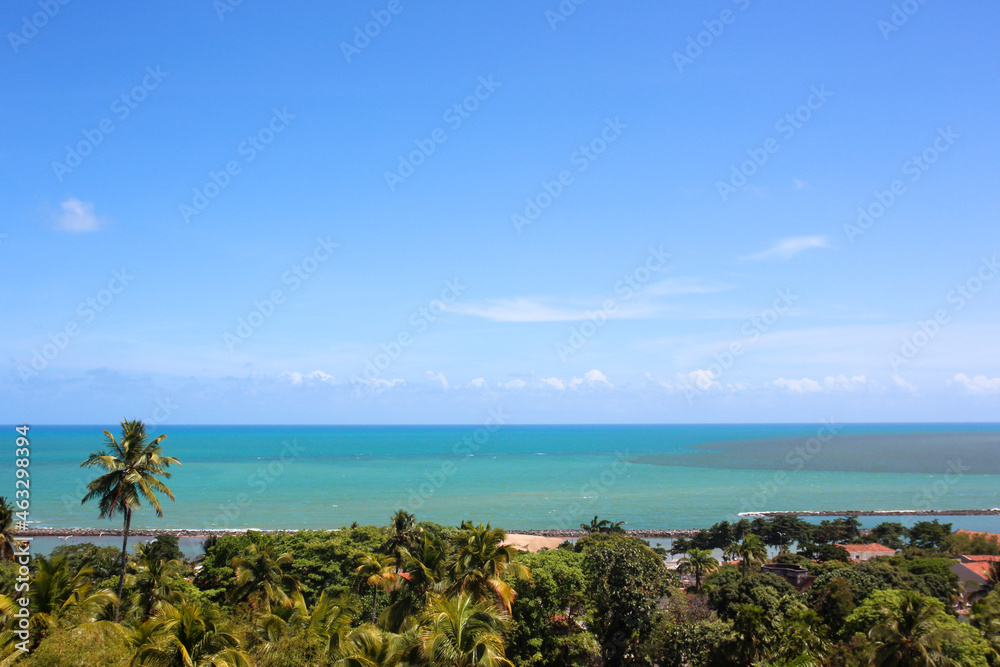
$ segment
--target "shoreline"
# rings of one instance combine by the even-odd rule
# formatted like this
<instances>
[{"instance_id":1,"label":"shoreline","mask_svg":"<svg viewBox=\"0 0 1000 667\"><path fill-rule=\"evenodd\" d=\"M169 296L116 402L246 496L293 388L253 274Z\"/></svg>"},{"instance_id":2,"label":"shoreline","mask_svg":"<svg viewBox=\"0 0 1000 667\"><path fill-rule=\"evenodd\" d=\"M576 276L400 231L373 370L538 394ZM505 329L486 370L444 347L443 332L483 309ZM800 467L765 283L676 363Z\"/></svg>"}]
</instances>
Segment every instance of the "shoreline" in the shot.
<instances>
[{"instance_id":1,"label":"shoreline","mask_svg":"<svg viewBox=\"0 0 1000 667\"><path fill-rule=\"evenodd\" d=\"M1000 516L1000 508L974 510L856 510L834 511L767 511L739 513L742 518L789 516L812 517L908 516L913 517L962 516ZM155 537L159 535L193 538L242 534L250 531L268 534L301 532L306 530L337 531L343 528L313 529L262 529L249 527L232 529L183 529L173 528L151 529L130 529L129 535L139 537ZM57 528L35 527L15 531L15 536L30 537L123 537L122 528ZM697 528L681 529L640 529L624 530L627 535L642 538L689 538L704 530ZM510 534L546 537L580 538L588 533L579 529L513 529L505 531Z\"/></svg>"},{"instance_id":2,"label":"shoreline","mask_svg":"<svg viewBox=\"0 0 1000 667\"><path fill-rule=\"evenodd\" d=\"M266 534L295 533L306 530L329 531L337 531L342 529L261 529L251 528L229 529L130 529L129 537L154 537L162 535L191 538L206 538L212 536L220 536L244 534L251 531ZM123 529L69 528L30 528L17 531L15 537L111 537L123 537ZM642 538L668 538L691 537L702 529L638 529L624 531L629 535ZM583 530L532 530L513 530L505 531L510 535L526 535L542 537L554 537L579 538L586 534Z\"/></svg>"}]
</instances>

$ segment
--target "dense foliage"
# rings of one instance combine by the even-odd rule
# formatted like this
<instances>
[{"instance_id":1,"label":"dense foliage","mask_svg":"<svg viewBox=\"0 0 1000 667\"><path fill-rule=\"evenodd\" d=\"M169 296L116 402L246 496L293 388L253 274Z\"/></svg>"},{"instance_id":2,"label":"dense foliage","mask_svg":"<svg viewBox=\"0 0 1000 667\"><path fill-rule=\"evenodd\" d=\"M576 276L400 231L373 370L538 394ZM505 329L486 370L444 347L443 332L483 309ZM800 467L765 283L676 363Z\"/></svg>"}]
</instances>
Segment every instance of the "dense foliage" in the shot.
<instances>
[{"instance_id":1,"label":"dense foliage","mask_svg":"<svg viewBox=\"0 0 1000 667\"><path fill-rule=\"evenodd\" d=\"M91 545L64 546L32 559L25 576L12 559L18 545L6 499L0 500L0 667L144 667L342 667L407 666L490 667L637 666L646 667L799 666L1000 667L1000 564L989 570L985 585L968 587L952 571L958 549L995 550L993 541L951 531L950 523L920 522L909 528L890 522L864 532L853 517L811 524L790 516L720 523L672 545L681 557L672 572L659 552L624 531L621 523L593 518L577 543L529 555L507 545L504 530L468 522L453 528L422 522L401 509L383 526L265 534L250 532L206 539L202 557L186 560L173 537L164 536L126 551ZM106 516L114 509L128 517L135 504L115 505L114 488L146 484L167 495L151 475L163 474L141 457L127 464L143 472L117 477L119 463L100 457L105 473L89 489ZM877 540L899 547L899 554L862 563L848 560L841 545ZM140 444L150 457L161 455L138 424L127 422L132 434L110 444L124 466ZM14 587L27 577L30 590Z\"/></svg>"}]
</instances>

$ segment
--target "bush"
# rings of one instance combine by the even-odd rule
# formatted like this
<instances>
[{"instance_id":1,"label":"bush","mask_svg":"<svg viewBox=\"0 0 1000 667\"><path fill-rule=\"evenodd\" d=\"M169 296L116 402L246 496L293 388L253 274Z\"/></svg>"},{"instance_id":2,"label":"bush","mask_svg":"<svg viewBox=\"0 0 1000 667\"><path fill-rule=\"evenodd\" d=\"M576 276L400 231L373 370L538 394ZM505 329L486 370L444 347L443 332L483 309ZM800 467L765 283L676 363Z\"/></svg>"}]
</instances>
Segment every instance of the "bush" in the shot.
<instances>
[{"instance_id":1,"label":"bush","mask_svg":"<svg viewBox=\"0 0 1000 667\"><path fill-rule=\"evenodd\" d=\"M577 615L582 615L586 581L583 569L584 555L573 551L559 549L532 554L521 554L517 561L530 568L532 575L528 580L509 578L508 582L517 592L517 598L512 610L512 622L505 634L507 641L507 657L519 667L537 666L542 667L571 664L586 664L595 659L598 647L592 634L584 630Z\"/></svg>"},{"instance_id":2,"label":"bush","mask_svg":"<svg viewBox=\"0 0 1000 667\"><path fill-rule=\"evenodd\" d=\"M127 667L132 657L132 653L126 643L122 630L108 623L94 627L57 630L49 634L31 653L28 659L17 664L27 667Z\"/></svg>"}]
</instances>

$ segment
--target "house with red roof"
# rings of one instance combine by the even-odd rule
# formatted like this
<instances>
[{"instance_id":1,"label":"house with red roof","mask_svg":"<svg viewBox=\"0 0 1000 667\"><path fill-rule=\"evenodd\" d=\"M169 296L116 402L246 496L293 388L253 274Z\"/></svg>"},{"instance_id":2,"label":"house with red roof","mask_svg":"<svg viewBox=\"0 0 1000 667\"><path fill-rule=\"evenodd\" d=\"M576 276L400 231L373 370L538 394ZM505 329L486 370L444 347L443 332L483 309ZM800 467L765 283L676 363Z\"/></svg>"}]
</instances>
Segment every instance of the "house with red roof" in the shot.
<instances>
[{"instance_id":1,"label":"house with red roof","mask_svg":"<svg viewBox=\"0 0 1000 667\"><path fill-rule=\"evenodd\" d=\"M880 556L895 556L898 551L877 543L871 543L869 544L840 544L834 545L845 549L848 553L851 561L856 561L858 562L867 561Z\"/></svg>"}]
</instances>

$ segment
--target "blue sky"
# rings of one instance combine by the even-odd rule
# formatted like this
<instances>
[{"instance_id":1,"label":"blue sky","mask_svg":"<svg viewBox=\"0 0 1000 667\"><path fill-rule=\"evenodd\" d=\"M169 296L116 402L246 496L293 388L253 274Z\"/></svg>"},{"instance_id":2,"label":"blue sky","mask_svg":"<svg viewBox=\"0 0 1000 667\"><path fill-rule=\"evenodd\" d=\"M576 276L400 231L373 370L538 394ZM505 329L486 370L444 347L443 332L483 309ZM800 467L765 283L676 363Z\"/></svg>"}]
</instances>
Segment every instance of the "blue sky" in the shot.
<instances>
[{"instance_id":1,"label":"blue sky","mask_svg":"<svg viewBox=\"0 0 1000 667\"><path fill-rule=\"evenodd\" d=\"M201 0L109 6L11 1L2 19L0 137L0 292L2 296L0 422L103 423L134 416L161 423L476 423L501 406L513 422L996 421L1000 398L998 240L998 8L994 3L790 2L509 2L473 7L455 2L272 3Z\"/></svg>"}]
</instances>

